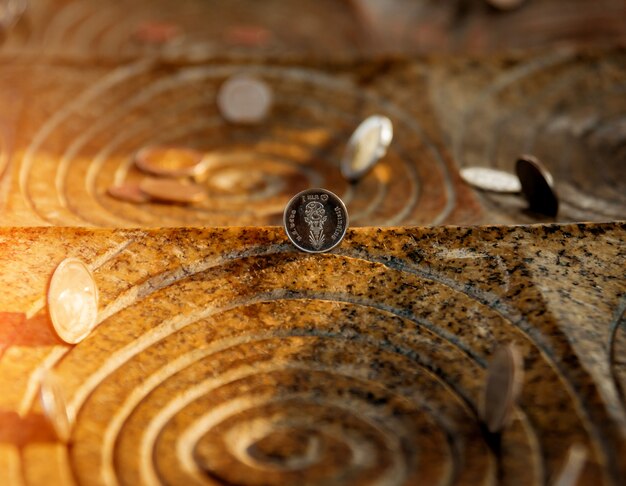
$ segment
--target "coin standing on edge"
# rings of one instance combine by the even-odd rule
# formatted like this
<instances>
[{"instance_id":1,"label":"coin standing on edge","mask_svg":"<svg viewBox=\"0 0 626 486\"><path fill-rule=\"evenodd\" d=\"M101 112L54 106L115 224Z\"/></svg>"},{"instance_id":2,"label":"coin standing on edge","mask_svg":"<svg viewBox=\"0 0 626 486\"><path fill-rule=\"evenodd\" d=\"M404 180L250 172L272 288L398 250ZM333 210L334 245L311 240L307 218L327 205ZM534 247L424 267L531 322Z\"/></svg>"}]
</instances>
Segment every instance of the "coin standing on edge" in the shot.
<instances>
[{"instance_id":1,"label":"coin standing on edge","mask_svg":"<svg viewBox=\"0 0 626 486\"><path fill-rule=\"evenodd\" d=\"M487 376L483 400L483 419L489 431L493 433L500 432L511 420L514 407L521 392L523 380L523 360L520 352L514 344L508 344L497 349L494 353L487 370Z\"/></svg>"},{"instance_id":2,"label":"coin standing on edge","mask_svg":"<svg viewBox=\"0 0 626 486\"><path fill-rule=\"evenodd\" d=\"M552 217L557 215L559 207L559 200L553 186L553 179L551 174L537 158L529 155L523 155L517 160L516 167L516 172L521 184L522 191L529 205L529 210L541 214Z\"/></svg>"},{"instance_id":3,"label":"coin standing on edge","mask_svg":"<svg viewBox=\"0 0 626 486\"><path fill-rule=\"evenodd\" d=\"M154 175L168 177L194 177L203 173L207 168L205 154L199 151L190 148L169 146L149 146L141 149L136 153L134 158L135 164L140 170Z\"/></svg>"},{"instance_id":4,"label":"coin standing on edge","mask_svg":"<svg viewBox=\"0 0 626 486\"><path fill-rule=\"evenodd\" d=\"M92 274L84 262L76 258L67 258L58 265L51 278L47 296L48 309L52 324L58 336L67 343L75 344L86 338L97 324L98 306L98 290Z\"/></svg>"},{"instance_id":5,"label":"coin standing on edge","mask_svg":"<svg viewBox=\"0 0 626 486\"><path fill-rule=\"evenodd\" d=\"M319 253L328 251L337 246L344 237L349 223L347 210L345 205L341 199L333 193L324 189L310 189L301 192L292 198L286 206L283 217L285 231L291 242L300 250L311 253Z\"/></svg>"},{"instance_id":6,"label":"coin standing on edge","mask_svg":"<svg viewBox=\"0 0 626 486\"><path fill-rule=\"evenodd\" d=\"M377 115L373 115L364 120L355 130L349 140L343 156L341 160L341 171L343 176L348 180L354 182L361 178L383 157L384 157L393 138L393 126L391 120L385 116Z\"/></svg>"},{"instance_id":7,"label":"coin standing on edge","mask_svg":"<svg viewBox=\"0 0 626 486\"><path fill-rule=\"evenodd\" d=\"M562 466L555 479L551 482L551 486L576 486L583 470L587 459L588 453L587 448L583 445L579 443L574 443L568 450L566 457Z\"/></svg>"},{"instance_id":8,"label":"coin standing on edge","mask_svg":"<svg viewBox=\"0 0 626 486\"><path fill-rule=\"evenodd\" d=\"M194 183L185 183L172 179L144 178L140 183L139 187L141 191L156 200L173 203L184 204L198 203L207 198L207 194L204 188Z\"/></svg>"},{"instance_id":9,"label":"coin standing on edge","mask_svg":"<svg viewBox=\"0 0 626 486\"><path fill-rule=\"evenodd\" d=\"M71 434L71 424L67 410L67 406L63 390L55 373L50 370L43 370L41 380L40 397L42 406L44 413L55 432L59 440L63 442L68 442Z\"/></svg>"},{"instance_id":10,"label":"coin standing on edge","mask_svg":"<svg viewBox=\"0 0 626 486\"><path fill-rule=\"evenodd\" d=\"M486 167L465 167L460 170L460 174L463 180L470 185L480 190L499 193L517 193L521 192L521 184L519 179L516 175L503 171Z\"/></svg>"},{"instance_id":11,"label":"coin standing on edge","mask_svg":"<svg viewBox=\"0 0 626 486\"><path fill-rule=\"evenodd\" d=\"M229 123L254 124L263 121L267 116L271 108L273 96L271 88L265 82L250 75L244 74L231 77L224 82L219 89L217 97L217 104L221 114Z\"/></svg>"}]
</instances>

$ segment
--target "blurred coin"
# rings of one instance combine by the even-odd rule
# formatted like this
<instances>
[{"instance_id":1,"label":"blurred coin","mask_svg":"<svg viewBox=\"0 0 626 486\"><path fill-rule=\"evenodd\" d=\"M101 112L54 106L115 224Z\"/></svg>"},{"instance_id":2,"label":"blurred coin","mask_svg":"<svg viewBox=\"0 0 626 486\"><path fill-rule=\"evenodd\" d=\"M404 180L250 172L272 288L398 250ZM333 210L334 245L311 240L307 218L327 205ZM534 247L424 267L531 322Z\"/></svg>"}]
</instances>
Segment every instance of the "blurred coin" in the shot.
<instances>
[{"instance_id":1,"label":"blurred coin","mask_svg":"<svg viewBox=\"0 0 626 486\"><path fill-rule=\"evenodd\" d=\"M136 26L135 30L133 33L133 38L140 43L158 45L165 44L173 40L181 34L179 26L171 22L150 20L149 21L145 21Z\"/></svg>"},{"instance_id":2,"label":"blurred coin","mask_svg":"<svg viewBox=\"0 0 626 486\"><path fill-rule=\"evenodd\" d=\"M343 177L350 181L355 181L359 179L363 176L385 155L393 137L393 126L391 121L386 117L378 115L367 117L356 129L349 140L341 162L341 170Z\"/></svg>"},{"instance_id":3,"label":"blurred coin","mask_svg":"<svg viewBox=\"0 0 626 486\"><path fill-rule=\"evenodd\" d=\"M569 449L562 467L558 474L552 483L552 486L576 486L586 462L587 456L587 448L581 444L573 444Z\"/></svg>"},{"instance_id":4,"label":"blurred coin","mask_svg":"<svg viewBox=\"0 0 626 486\"><path fill-rule=\"evenodd\" d=\"M27 7L27 0L0 0L0 32L10 29L13 25L17 23L23 14Z\"/></svg>"},{"instance_id":5,"label":"blurred coin","mask_svg":"<svg viewBox=\"0 0 626 486\"><path fill-rule=\"evenodd\" d=\"M348 213L343 201L333 193L324 189L310 189L301 192L292 198L285 208L283 218L284 228L291 242L300 250L311 253L319 253L328 251L337 246L344 238L348 225Z\"/></svg>"},{"instance_id":6,"label":"blurred coin","mask_svg":"<svg viewBox=\"0 0 626 486\"><path fill-rule=\"evenodd\" d=\"M521 391L523 379L523 359L517 347L513 343L497 348L488 366L486 384L484 392L483 413L483 419L489 431L493 433L500 432L510 422L515 404Z\"/></svg>"},{"instance_id":7,"label":"blurred coin","mask_svg":"<svg viewBox=\"0 0 626 486\"><path fill-rule=\"evenodd\" d=\"M511 10L520 7L526 0L487 0L487 3L494 7L500 10Z\"/></svg>"},{"instance_id":8,"label":"blurred coin","mask_svg":"<svg viewBox=\"0 0 626 486\"><path fill-rule=\"evenodd\" d=\"M123 201L135 203L144 203L150 200L150 199L146 194L141 191L138 184L127 183L117 186L113 186L109 187L107 191L110 196L116 199Z\"/></svg>"},{"instance_id":9,"label":"blurred coin","mask_svg":"<svg viewBox=\"0 0 626 486\"><path fill-rule=\"evenodd\" d=\"M68 414L66 402L63 389L55 373L50 370L43 370L41 380L40 397L43 410L45 415L52 426L59 440L66 443L70 439L71 429L70 420Z\"/></svg>"},{"instance_id":10,"label":"blurred coin","mask_svg":"<svg viewBox=\"0 0 626 486\"><path fill-rule=\"evenodd\" d=\"M460 174L464 181L474 187L481 190L500 193L519 193L521 190L521 185L518 177L513 174L507 172L485 167L467 167L460 170Z\"/></svg>"},{"instance_id":11,"label":"blurred coin","mask_svg":"<svg viewBox=\"0 0 626 486\"><path fill-rule=\"evenodd\" d=\"M517 160L516 167L516 172L521 184L522 191L529 204L529 209L537 213L553 217L557 215L559 206L559 201L553 186L553 178L549 172L537 158L527 155L523 155Z\"/></svg>"},{"instance_id":12,"label":"blurred coin","mask_svg":"<svg viewBox=\"0 0 626 486\"><path fill-rule=\"evenodd\" d=\"M271 107L273 96L270 87L263 81L249 75L238 75L230 78L223 83L220 88L217 97L217 105L223 117L228 121L232 123L240 123L249 124L258 123L267 117Z\"/></svg>"},{"instance_id":13,"label":"blurred coin","mask_svg":"<svg viewBox=\"0 0 626 486\"><path fill-rule=\"evenodd\" d=\"M173 177L183 177L185 176L194 177L199 175L207 169L205 154L199 151L188 148L168 146L149 146L141 149L135 155L135 165L141 170L145 172L160 176Z\"/></svg>"},{"instance_id":14,"label":"blurred coin","mask_svg":"<svg viewBox=\"0 0 626 486\"><path fill-rule=\"evenodd\" d=\"M96 326L98 310L98 291L94 278L85 263L76 258L69 258L62 261L53 273L48 290L47 299L49 314L54 328L59 337L67 343L74 344L83 340L92 330Z\"/></svg>"},{"instance_id":15,"label":"blurred coin","mask_svg":"<svg viewBox=\"0 0 626 486\"><path fill-rule=\"evenodd\" d=\"M205 189L198 185L190 183L185 183L171 179L144 178L139 185L141 191L152 198L160 201L183 204L196 203L206 199L207 195Z\"/></svg>"}]
</instances>

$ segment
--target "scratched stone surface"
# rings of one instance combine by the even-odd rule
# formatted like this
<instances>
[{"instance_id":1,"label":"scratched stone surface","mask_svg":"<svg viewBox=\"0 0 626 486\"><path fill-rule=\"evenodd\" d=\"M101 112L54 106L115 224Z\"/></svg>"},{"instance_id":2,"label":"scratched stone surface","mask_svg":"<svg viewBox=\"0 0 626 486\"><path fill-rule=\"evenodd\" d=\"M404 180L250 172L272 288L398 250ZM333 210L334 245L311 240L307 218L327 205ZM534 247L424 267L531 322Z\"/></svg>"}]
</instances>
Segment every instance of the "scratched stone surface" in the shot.
<instances>
[{"instance_id":1,"label":"scratched stone surface","mask_svg":"<svg viewBox=\"0 0 626 486\"><path fill-rule=\"evenodd\" d=\"M626 473L626 362L626 278L626 224L575 224L516 227L354 229L330 254L310 255L296 251L279 228L112 230L57 228L0 229L0 312L0 411L0 471L13 484L54 484L332 484L510 484L541 485L560 468L571 443L582 443L590 452L580 484L618 485ZM99 324L89 337L75 346L62 345L51 330L44 297L48 278L57 263L69 256L82 258L92 269L101 293ZM515 342L523 353L526 375L512 424L496 442L485 431L477 417L488 359L499 344ZM62 384L73 426L69 446L54 440L37 397L38 369L53 368Z\"/></svg>"}]
</instances>

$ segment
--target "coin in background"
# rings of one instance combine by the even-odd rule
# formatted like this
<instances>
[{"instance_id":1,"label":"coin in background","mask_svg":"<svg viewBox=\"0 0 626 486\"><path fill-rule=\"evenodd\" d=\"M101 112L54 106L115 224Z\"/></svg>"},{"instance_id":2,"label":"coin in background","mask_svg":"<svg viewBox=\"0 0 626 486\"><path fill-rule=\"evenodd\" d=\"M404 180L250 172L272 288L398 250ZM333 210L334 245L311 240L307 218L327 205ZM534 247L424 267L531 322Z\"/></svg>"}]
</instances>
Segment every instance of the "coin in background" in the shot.
<instances>
[{"instance_id":1,"label":"coin in background","mask_svg":"<svg viewBox=\"0 0 626 486\"><path fill-rule=\"evenodd\" d=\"M201 186L191 183L184 183L177 180L170 179L148 178L144 178L139 185L141 191L156 200L167 202L182 204L187 204L200 202L207 198L207 192Z\"/></svg>"},{"instance_id":2,"label":"coin in background","mask_svg":"<svg viewBox=\"0 0 626 486\"><path fill-rule=\"evenodd\" d=\"M576 486L586 462L588 453L586 447L581 444L576 443L571 446L568 451L565 460L561 469L556 477L552 482L552 486Z\"/></svg>"},{"instance_id":3,"label":"coin in background","mask_svg":"<svg viewBox=\"0 0 626 486\"><path fill-rule=\"evenodd\" d=\"M348 224L348 213L343 201L333 193L324 189L309 189L302 192L293 197L286 207L283 216L284 227L288 237L295 246L304 252L315 253L326 252L337 246L342 240L347 230Z\"/></svg>"},{"instance_id":4,"label":"coin in background","mask_svg":"<svg viewBox=\"0 0 626 486\"><path fill-rule=\"evenodd\" d=\"M527 155L523 155L517 160L516 167L516 172L521 184L522 192L529 204L529 208L531 211L553 217L557 215L559 206L559 201L553 186L553 178L549 172L537 158Z\"/></svg>"},{"instance_id":5,"label":"coin in background","mask_svg":"<svg viewBox=\"0 0 626 486\"><path fill-rule=\"evenodd\" d=\"M487 371L487 377L483 400L483 419L489 431L493 433L500 432L510 422L515 404L521 392L523 379L523 360L521 354L516 346L511 344L497 348L490 362Z\"/></svg>"},{"instance_id":6,"label":"coin in background","mask_svg":"<svg viewBox=\"0 0 626 486\"><path fill-rule=\"evenodd\" d=\"M136 203L138 204L147 202L151 199L146 194L141 191L138 184L125 183L117 186L112 186L107 189L107 193L114 198L122 201Z\"/></svg>"},{"instance_id":7,"label":"coin in background","mask_svg":"<svg viewBox=\"0 0 626 486\"><path fill-rule=\"evenodd\" d=\"M500 193L519 193L521 190L521 184L519 178L513 174L507 172L485 167L467 167L460 170L460 174L464 181L474 187L481 190Z\"/></svg>"},{"instance_id":8,"label":"coin in background","mask_svg":"<svg viewBox=\"0 0 626 486\"><path fill-rule=\"evenodd\" d=\"M67 406L63 390L55 373L50 370L43 370L41 378L40 398L44 413L52 426L59 440L66 442L70 439L71 427L70 420L68 415Z\"/></svg>"},{"instance_id":9,"label":"coin in background","mask_svg":"<svg viewBox=\"0 0 626 486\"><path fill-rule=\"evenodd\" d=\"M142 171L156 175L168 177L195 177L206 171L207 167L205 154L199 151L188 148L168 146L151 146L143 148L136 153L134 158L135 164Z\"/></svg>"},{"instance_id":10,"label":"coin in background","mask_svg":"<svg viewBox=\"0 0 626 486\"><path fill-rule=\"evenodd\" d=\"M393 137L393 126L391 120L385 116L375 115L367 118L356 129L349 140L341 162L341 170L343 177L350 181L356 181L362 177L385 155Z\"/></svg>"},{"instance_id":11,"label":"coin in background","mask_svg":"<svg viewBox=\"0 0 626 486\"><path fill-rule=\"evenodd\" d=\"M230 78L223 83L220 88L217 97L217 104L221 114L228 121L232 123L252 124L260 122L266 118L270 110L273 96L271 88L263 81L249 75L238 75Z\"/></svg>"},{"instance_id":12,"label":"coin in background","mask_svg":"<svg viewBox=\"0 0 626 486\"><path fill-rule=\"evenodd\" d=\"M144 44L161 45L168 43L181 35L181 31L179 26L170 22L153 20L149 20L138 24L133 33L133 37L136 41Z\"/></svg>"},{"instance_id":13,"label":"coin in background","mask_svg":"<svg viewBox=\"0 0 626 486\"><path fill-rule=\"evenodd\" d=\"M74 344L83 340L97 324L98 304L98 290L93 276L85 263L76 258L69 258L62 261L53 273L48 290L47 299L49 314L54 328L59 337L67 343Z\"/></svg>"},{"instance_id":14,"label":"coin in background","mask_svg":"<svg viewBox=\"0 0 626 486\"><path fill-rule=\"evenodd\" d=\"M512 10L521 6L526 0L487 0L487 3L494 7L500 10Z\"/></svg>"}]
</instances>

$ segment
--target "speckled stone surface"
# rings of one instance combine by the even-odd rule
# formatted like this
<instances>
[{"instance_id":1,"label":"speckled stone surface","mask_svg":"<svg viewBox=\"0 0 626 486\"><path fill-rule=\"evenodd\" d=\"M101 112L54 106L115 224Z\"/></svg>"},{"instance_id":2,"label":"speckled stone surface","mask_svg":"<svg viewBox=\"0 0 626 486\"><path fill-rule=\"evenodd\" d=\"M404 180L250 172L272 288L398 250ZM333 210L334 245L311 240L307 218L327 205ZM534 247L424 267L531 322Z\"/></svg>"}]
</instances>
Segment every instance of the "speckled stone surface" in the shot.
<instances>
[{"instance_id":1,"label":"speckled stone surface","mask_svg":"<svg viewBox=\"0 0 626 486\"><path fill-rule=\"evenodd\" d=\"M626 349L626 227L624 223L518 227L353 229L340 246L328 254L312 255L296 252L280 228L93 230L61 228L0 229L0 353L0 469L9 480L35 484L42 478L86 484L135 484L159 480L176 484L219 482L254 484L330 484L334 482L361 484L379 478L387 484L542 484L560 468L570 444L582 443L590 453L580 484L618 485L626 473L626 366L623 356ZM101 292L100 324L89 338L72 348L61 344L50 329L44 297L49 275L61 259L71 256L83 258L92 268ZM487 363L496 346L514 341L523 353L526 373L521 400L499 442L485 432L477 416ZM55 369L66 392L73 424L70 447L57 442L46 424L37 398L38 370L43 366Z\"/></svg>"}]
</instances>

